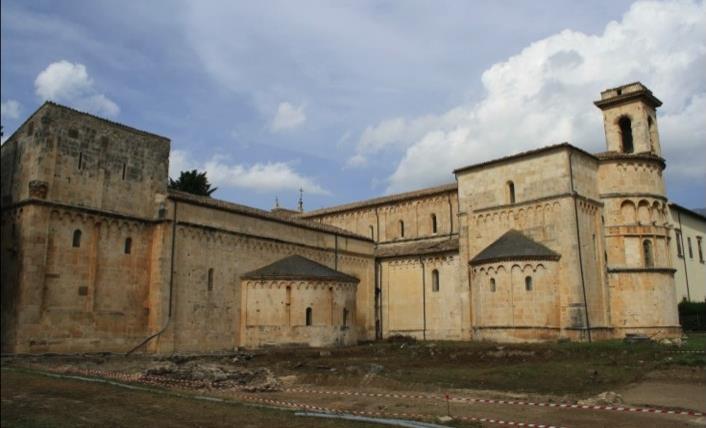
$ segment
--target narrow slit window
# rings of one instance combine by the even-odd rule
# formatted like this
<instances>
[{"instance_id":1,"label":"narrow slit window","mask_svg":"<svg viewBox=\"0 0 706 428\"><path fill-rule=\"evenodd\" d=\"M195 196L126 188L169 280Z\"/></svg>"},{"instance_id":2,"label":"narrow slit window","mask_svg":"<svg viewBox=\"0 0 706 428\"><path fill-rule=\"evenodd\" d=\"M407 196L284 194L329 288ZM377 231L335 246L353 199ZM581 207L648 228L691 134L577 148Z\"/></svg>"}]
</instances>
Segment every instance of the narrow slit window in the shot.
<instances>
[{"instance_id":1,"label":"narrow slit window","mask_svg":"<svg viewBox=\"0 0 706 428\"><path fill-rule=\"evenodd\" d=\"M208 271L207 287L208 291L211 291L213 289L214 275L214 269L212 268L211 267Z\"/></svg>"},{"instance_id":2,"label":"narrow slit window","mask_svg":"<svg viewBox=\"0 0 706 428\"><path fill-rule=\"evenodd\" d=\"M434 292L438 292L440 288L439 275L439 271L435 269L432 272L432 291Z\"/></svg>"},{"instance_id":3,"label":"narrow slit window","mask_svg":"<svg viewBox=\"0 0 706 428\"><path fill-rule=\"evenodd\" d=\"M677 230L676 233L676 241L677 253L678 257L682 258L684 257L683 246L682 236L681 231Z\"/></svg>"},{"instance_id":4,"label":"narrow slit window","mask_svg":"<svg viewBox=\"0 0 706 428\"><path fill-rule=\"evenodd\" d=\"M375 240L374 232L374 228L371 224L369 227L369 230L371 239Z\"/></svg>"},{"instance_id":5,"label":"narrow slit window","mask_svg":"<svg viewBox=\"0 0 706 428\"><path fill-rule=\"evenodd\" d=\"M654 261L652 247L652 242L649 240L644 240L643 243L643 251L645 267L653 267L654 265Z\"/></svg>"},{"instance_id":6,"label":"narrow slit window","mask_svg":"<svg viewBox=\"0 0 706 428\"><path fill-rule=\"evenodd\" d=\"M131 252L132 243L132 239L133 238L129 237L125 239L124 246L124 253L126 254L130 254Z\"/></svg>"},{"instance_id":7,"label":"narrow slit window","mask_svg":"<svg viewBox=\"0 0 706 428\"><path fill-rule=\"evenodd\" d=\"M657 137L656 134L656 129L652 117L648 117L648 130L649 134L650 148L653 153L657 153L656 144Z\"/></svg>"},{"instance_id":8,"label":"narrow slit window","mask_svg":"<svg viewBox=\"0 0 706 428\"><path fill-rule=\"evenodd\" d=\"M82 233L81 230L77 229L73 232L72 246L76 248L79 248L81 244Z\"/></svg>"},{"instance_id":9,"label":"narrow slit window","mask_svg":"<svg viewBox=\"0 0 706 428\"><path fill-rule=\"evenodd\" d=\"M533 287L533 281L531 276L526 276L525 279L525 287L526 291L532 291Z\"/></svg>"},{"instance_id":10,"label":"narrow slit window","mask_svg":"<svg viewBox=\"0 0 706 428\"><path fill-rule=\"evenodd\" d=\"M401 220L399 221L400 237L404 237L405 236L405 232L404 221Z\"/></svg>"},{"instance_id":11,"label":"narrow slit window","mask_svg":"<svg viewBox=\"0 0 706 428\"><path fill-rule=\"evenodd\" d=\"M689 255L690 258L693 259L693 253L691 237L687 237L687 244Z\"/></svg>"},{"instance_id":12,"label":"narrow slit window","mask_svg":"<svg viewBox=\"0 0 706 428\"><path fill-rule=\"evenodd\" d=\"M78 166L78 170L82 170L84 166L84 164L83 153L81 152L79 153Z\"/></svg>"},{"instance_id":13,"label":"narrow slit window","mask_svg":"<svg viewBox=\"0 0 706 428\"><path fill-rule=\"evenodd\" d=\"M496 280L494 278L490 278L490 291L494 293L496 290Z\"/></svg>"},{"instance_id":14,"label":"narrow slit window","mask_svg":"<svg viewBox=\"0 0 706 428\"><path fill-rule=\"evenodd\" d=\"M515 187L513 182L508 180L507 185L507 189L508 203L510 204L514 204L516 200L515 193Z\"/></svg>"},{"instance_id":15,"label":"narrow slit window","mask_svg":"<svg viewBox=\"0 0 706 428\"><path fill-rule=\"evenodd\" d=\"M305 313L305 320L306 326L311 326L313 321L312 316L312 309L311 307L307 307Z\"/></svg>"},{"instance_id":16,"label":"narrow slit window","mask_svg":"<svg viewBox=\"0 0 706 428\"><path fill-rule=\"evenodd\" d=\"M697 248L699 257L699 261L703 263L704 261L703 251L702 246L702 237L697 237Z\"/></svg>"},{"instance_id":17,"label":"narrow slit window","mask_svg":"<svg viewBox=\"0 0 706 428\"><path fill-rule=\"evenodd\" d=\"M432 233L435 234L437 233L437 218L435 214L431 214L431 219Z\"/></svg>"},{"instance_id":18,"label":"narrow slit window","mask_svg":"<svg viewBox=\"0 0 706 428\"><path fill-rule=\"evenodd\" d=\"M126 163L123 163L122 168L122 180L125 180L126 178Z\"/></svg>"}]
</instances>

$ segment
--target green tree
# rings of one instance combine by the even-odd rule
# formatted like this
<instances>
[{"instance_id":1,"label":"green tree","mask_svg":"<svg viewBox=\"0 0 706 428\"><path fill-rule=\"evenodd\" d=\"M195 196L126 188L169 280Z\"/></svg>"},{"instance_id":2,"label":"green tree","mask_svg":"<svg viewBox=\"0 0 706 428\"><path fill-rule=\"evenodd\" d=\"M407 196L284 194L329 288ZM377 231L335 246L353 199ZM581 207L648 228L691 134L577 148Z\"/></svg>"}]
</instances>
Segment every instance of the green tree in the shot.
<instances>
[{"instance_id":1,"label":"green tree","mask_svg":"<svg viewBox=\"0 0 706 428\"><path fill-rule=\"evenodd\" d=\"M182 171L178 179L176 180L169 178L169 188L198 195L205 196L209 196L218 189L216 187L212 188L210 183L209 183L205 172L199 172L195 169L190 171Z\"/></svg>"}]
</instances>

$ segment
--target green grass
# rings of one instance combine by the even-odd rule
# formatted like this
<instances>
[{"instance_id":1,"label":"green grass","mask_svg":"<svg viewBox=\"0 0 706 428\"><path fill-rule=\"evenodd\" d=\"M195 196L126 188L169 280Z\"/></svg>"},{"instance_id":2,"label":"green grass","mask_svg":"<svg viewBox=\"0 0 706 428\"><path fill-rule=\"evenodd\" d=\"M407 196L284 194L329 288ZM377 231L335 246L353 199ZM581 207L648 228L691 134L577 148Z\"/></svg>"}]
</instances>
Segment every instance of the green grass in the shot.
<instances>
[{"instance_id":1,"label":"green grass","mask_svg":"<svg viewBox=\"0 0 706 428\"><path fill-rule=\"evenodd\" d=\"M687 345L680 348L651 343L628 344L618 340L584 343L572 342L500 345L487 342L381 342L334 350L331 356L320 357L318 351L304 350L271 353L253 361L258 365L265 365L295 374L304 382L334 386L352 386L365 385L399 389L406 388L438 389L455 388L489 389L556 394L590 395L639 381L652 371L681 367L700 368L706 367L706 358L703 354L671 352L678 350L699 350L706 342L706 335L691 335ZM382 365L385 369L371 377L367 368L372 364Z\"/></svg>"},{"instance_id":2,"label":"green grass","mask_svg":"<svg viewBox=\"0 0 706 428\"><path fill-rule=\"evenodd\" d=\"M688 339L685 345L680 349L689 350L695 350L706 351L706 333L697 333L693 332L688 334Z\"/></svg>"}]
</instances>

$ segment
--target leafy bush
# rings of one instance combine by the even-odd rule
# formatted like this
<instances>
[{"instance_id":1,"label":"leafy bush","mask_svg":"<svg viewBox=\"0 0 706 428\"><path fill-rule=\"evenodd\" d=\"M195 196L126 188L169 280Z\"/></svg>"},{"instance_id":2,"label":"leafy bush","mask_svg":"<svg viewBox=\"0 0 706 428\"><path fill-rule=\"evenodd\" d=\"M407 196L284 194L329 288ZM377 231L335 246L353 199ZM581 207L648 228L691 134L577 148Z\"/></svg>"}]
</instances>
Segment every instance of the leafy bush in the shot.
<instances>
[{"instance_id":1,"label":"leafy bush","mask_svg":"<svg viewBox=\"0 0 706 428\"><path fill-rule=\"evenodd\" d=\"M685 299L678 305L680 324L685 331L706 331L706 302L690 302Z\"/></svg>"}]
</instances>

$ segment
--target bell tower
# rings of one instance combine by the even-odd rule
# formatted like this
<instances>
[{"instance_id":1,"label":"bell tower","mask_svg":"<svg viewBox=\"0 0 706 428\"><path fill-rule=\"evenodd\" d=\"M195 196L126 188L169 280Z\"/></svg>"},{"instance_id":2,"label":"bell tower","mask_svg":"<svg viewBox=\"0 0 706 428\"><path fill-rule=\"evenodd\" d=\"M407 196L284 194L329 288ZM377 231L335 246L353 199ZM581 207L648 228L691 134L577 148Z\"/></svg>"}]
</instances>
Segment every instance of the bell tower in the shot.
<instances>
[{"instance_id":1,"label":"bell tower","mask_svg":"<svg viewBox=\"0 0 706 428\"><path fill-rule=\"evenodd\" d=\"M596 155L599 160L598 179L599 195L603 204L602 215L606 251L604 255L609 292L610 322L615 338L631 333L645 334L654 337L677 337L681 334L678 318L672 262L669 243L671 223L663 176L666 163L662 157L657 127L656 110L662 103L641 83L637 82L602 91L600 100L593 102L603 112L607 151Z\"/></svg>"},{"instance_id":2,"label":"bell tower","mask_svg":"<svg viewBox=\"0 0 706 428\"><path fill-rule=\"evenodd\" d=\"M649 89L639 82L635 82L610 89L601 92L601 99L593 103L603 111L607 150L611 152L630 154L650 154L661 157L661 151L657 126L656 108L662 105L661 101L655 97Z\"/></svg>"}]
</instances>

